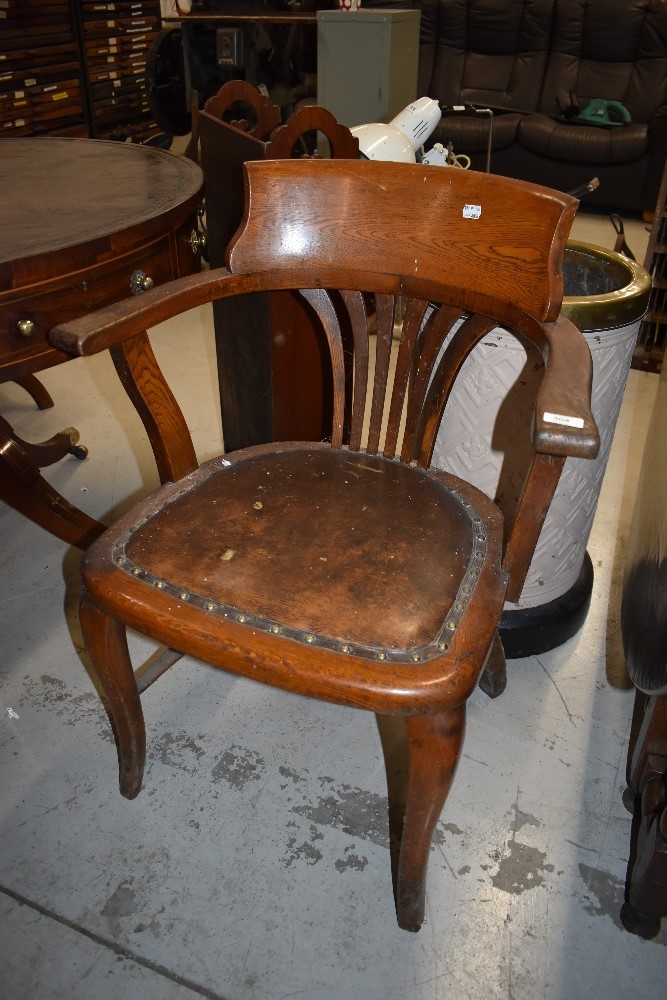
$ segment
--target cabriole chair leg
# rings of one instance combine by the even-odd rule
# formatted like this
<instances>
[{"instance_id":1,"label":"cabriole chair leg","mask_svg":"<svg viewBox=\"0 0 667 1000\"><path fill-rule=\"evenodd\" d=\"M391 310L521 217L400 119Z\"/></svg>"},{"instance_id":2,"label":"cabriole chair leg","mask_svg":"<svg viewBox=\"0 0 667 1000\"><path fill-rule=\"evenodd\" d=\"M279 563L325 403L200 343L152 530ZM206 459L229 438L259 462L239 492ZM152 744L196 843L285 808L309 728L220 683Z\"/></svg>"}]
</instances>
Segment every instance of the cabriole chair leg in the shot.
<instances>
[{"instance_id":1,"label":"cabriole chair leg","mask_svg":"<svg viewBox=\"0 0 667 1000\"><path fill-rule=\"evenodd\" d=\"M80 618L84 641L91 660L93 674L101 689L116 737L119 763L119 781L121 794L125 797L131 799L137 796L141 788L145 762L146 740L144 718L137 685L129 653L125 627L114 619L100 611L84 593L81 601Z\"/></svg>"},{"instance_id":2,"label":"cabriole chair leg","mask_svg":"<svg viewBox=\"0 0 667 1000\"><path fill-rule=\"evenodd\" d=\"M426 873L433 833L448 794L455 772L462 746L465 724L465 706L461 705L447 712L436 715L405 716L408 756L408 775L407 798L400 849L396 893L398 925L405 930L419 931L424 915Z\"/></svg>"}]
</instances>

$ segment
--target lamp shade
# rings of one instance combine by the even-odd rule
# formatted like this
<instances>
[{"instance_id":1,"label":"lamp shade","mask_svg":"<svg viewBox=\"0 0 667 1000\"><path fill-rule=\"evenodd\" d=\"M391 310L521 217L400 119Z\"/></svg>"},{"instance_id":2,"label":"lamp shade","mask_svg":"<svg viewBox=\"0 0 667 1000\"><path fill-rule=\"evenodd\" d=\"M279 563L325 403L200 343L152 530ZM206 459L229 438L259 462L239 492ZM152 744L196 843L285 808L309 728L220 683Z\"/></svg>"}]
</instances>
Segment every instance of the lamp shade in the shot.
<instances>
[{"instance_id":1,"label":"lamp shade","mask_svg":"<svg viewBox=\"0 0 667 1000\"><path fill-rule=\"evenodd\" d=\"M423 97L409 105L388 123L373 123L352 127L351 132L359 141L360 154L367 159L415 163L417 150L427 141L441 117L440 108L437 101L427 97Z\"/></svg>"},{"instance_id":2,"label":"lamp shade","mask_svg":"<svg viewBox=\"0 0 667 1000\"><path fill-rule=\"evenodd\" d=\"M376 160L415 163L416 159L415 151L409 139L402 131L391 124L373 123L355 127L351 129L352 134L358 139L360 152L362 156L370 160Z\"/></svg>"}]
</instances>

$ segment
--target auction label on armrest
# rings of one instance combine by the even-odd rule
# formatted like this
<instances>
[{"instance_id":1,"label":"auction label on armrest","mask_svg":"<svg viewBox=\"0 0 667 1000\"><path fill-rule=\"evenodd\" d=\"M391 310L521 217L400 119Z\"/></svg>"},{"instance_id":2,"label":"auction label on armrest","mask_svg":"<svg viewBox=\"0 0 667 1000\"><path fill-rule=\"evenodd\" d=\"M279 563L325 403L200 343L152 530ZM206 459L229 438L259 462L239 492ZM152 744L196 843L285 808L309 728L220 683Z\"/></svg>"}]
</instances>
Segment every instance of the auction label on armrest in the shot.
<instances>
[{"instance_id":1,"label":"auction label on armrest","mask_svg":"<svg viewBox=\"0 0 667 1000\"><path fill-rule=\"evenodd\" d=\"M564 426L580 428L584 428L584 420L581 418L548 412L544 411L543 418L545 422L557 424Z\"/></svg>"}]
</instances>

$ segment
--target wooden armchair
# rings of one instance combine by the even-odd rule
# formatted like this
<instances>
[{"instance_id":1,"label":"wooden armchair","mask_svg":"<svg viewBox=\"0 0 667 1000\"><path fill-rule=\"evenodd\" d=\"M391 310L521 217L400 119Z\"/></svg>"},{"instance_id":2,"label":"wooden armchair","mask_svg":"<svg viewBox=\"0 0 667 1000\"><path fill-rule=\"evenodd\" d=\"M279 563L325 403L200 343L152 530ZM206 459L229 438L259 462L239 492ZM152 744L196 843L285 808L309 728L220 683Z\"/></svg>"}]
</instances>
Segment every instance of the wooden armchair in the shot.
<instances>
[{"instance_id":1,"label":"wooden armchair","mask_svg":"<svg viewBox=\"0 0 667 1000\"><path fill-rule=\"evenodd\" d=\"M177 281L57 329L51 336L59 347L84 356L110 348L117 370L149 433L163 484L111 527L86 553L81 618L87 650L108 705L118 744L121 794L137 796L144 768L145 732L139 692L181 653L231 672L310 697L405 718L409 782L398 864L396 898L399 926L417 931L423 919L425 874L431 839L461 752L466 702L483 672L491 692L501 683L505 662L496 630L506 595L517 598L566 455L594 457L599 439L589 406L592 359L578 330L560 315L562 257L576 202L570 196L504 178L452 169L356 161L284 161L247 163L247 213L228 255L229 267ZM145 329L203 303L273 289L296 289L322 325L328 345L335 391L329 441L259 444L198 465L185 421L157 366ZM534 418L534 454L514 522L506 526L494 502L461 479L429 467L435 436L457 373L469 352L498 323L537 344L547 363ZM169 648L162 665L137 683L128 653L125 628L132 627ZM457 328L441 358L441 345L453 327ZM390 375L391 344L395 344L395 375Z\"/></svg>"}]
</instances>

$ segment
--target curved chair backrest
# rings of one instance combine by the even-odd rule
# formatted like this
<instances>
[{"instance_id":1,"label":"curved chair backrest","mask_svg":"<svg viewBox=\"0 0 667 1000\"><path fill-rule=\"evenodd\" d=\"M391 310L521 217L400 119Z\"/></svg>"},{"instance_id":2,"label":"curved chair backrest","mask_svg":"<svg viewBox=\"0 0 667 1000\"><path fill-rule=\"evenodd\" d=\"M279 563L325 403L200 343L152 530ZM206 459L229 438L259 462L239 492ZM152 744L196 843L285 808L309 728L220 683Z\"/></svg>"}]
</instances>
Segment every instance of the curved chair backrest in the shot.
<instances>
[{"instance_id":1,"label":"curved chair backrest","mask_svg":"<svg viewBox=\"0 0 667 1000\"><path fill-rule=\"evenodd\" d=\"M478 312L485 302L506 300L539 320L554 320L559 313L562 297L562 257L578 201L569 195L508 178L452 168L364 161L315 161L310 164L289 160L246 163L246 207L244 219L228 250L227 263L233 272L290 267L329 268L348 261L355 266L361 261L368 272L399 273L450 284L470 299L470 307Z\"/></svg>"}]
</instances>

